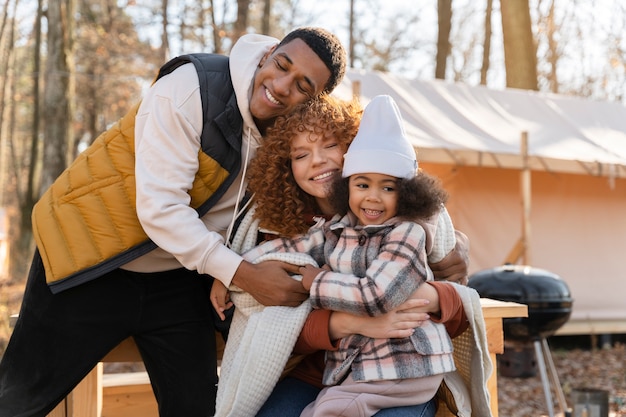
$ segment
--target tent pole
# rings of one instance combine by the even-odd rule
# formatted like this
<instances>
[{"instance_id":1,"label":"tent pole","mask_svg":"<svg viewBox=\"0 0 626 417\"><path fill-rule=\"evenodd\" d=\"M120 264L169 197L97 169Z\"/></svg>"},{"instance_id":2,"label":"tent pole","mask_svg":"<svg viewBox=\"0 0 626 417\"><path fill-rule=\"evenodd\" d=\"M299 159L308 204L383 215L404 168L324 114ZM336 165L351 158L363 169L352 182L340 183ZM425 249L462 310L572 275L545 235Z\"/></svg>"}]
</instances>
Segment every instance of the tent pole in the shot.
<instances>
[{"instance_id":1,"label":"tent pole","mask_svg":"<svg viewBox=\"0 0 626 417\"><path fill-rule=\"evenodd\" d=\"M521 178L522 206L522 239L523 245L522 258L524 265L530 265L530 237L531 233L530 226L531 196L531 173L528 161L528 132L524 131L521 134L521 152L523 165L522 169Z\"/></svg>"}]
</instances>

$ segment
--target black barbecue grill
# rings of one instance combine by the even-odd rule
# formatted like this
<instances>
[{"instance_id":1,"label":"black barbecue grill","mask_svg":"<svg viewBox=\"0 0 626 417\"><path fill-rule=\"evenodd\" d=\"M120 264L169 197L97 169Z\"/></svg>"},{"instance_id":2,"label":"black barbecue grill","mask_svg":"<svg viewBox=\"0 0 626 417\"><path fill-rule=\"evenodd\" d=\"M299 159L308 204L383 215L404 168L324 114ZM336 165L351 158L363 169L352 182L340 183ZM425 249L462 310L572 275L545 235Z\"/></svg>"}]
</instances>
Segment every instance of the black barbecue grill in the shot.
<instances>
[{"instance_id":1,"label":"black barbecue grill","mask_svg":"<svg viewBox=\"0 0 626 417\"><path fill-rule=\"evenodd\" d=\"M499 267L478 272L471 276L468 285L476 290L483 297L504 301L511 301L528 305L528 317L520 318L507 318L503 320L505 339L524 342L532 341L551 336L563 325L567 322L571 314L573 301L567 284L557 275L545 270L522 265L504 265Z\"/></svg>"},{"instance_id":2,"label":"black barbecue grill","mask_svg":"<svg viewBox=\"0 0 626 417\"><path fill-rule=\"evenodd\" d=\"M553 406L546 368L547 363L555 386L561 408L564 413L567 408L564 396L549 349L546 338L552 335L569 320L571 314L573 301L567 284L557 275L545 270L523 265L505 265L495 268L477 272L470 277L468 285L476 290L482 297L505 301L510 301L528 305L528 317L522 318L503 318L503 325L505 341L505 353L502 357L507 354L507 346L515 346L517 351L523 354L525 350L518 347L534 345L536 362L540 371L547 404L550 417L554 416Z\"/></svg>"}]
</instances>

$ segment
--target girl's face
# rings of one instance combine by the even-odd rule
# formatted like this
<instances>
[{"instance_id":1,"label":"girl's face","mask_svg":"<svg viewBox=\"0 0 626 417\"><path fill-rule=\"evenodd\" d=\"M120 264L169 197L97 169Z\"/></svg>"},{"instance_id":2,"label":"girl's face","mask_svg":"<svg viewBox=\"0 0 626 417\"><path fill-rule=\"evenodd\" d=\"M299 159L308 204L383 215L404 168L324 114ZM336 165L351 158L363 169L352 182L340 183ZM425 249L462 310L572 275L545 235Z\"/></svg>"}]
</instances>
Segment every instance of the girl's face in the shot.
<instances>
[{"instance_id":1,"label":"girl's face","mask_svg":"<svg viewBox=\"0 0 626 417\"><path fill-rule=\"evenodd\" d=\"M293 175L298 186L306 193L314 197L323 213L328 215L333 214L327 199L328 188L336 176L340 174L343 164L343 157L345 150L334 137L322 137L314 135L309 132L300 132L292 138L290 155Z\"/></svg>"},{"instance_id":2,"label":"girl's face","mask_svg":"<svg viewBox=\"0 0 626 417\"><path fill-rule=\"evenodd\" d=\"M397 211L398 196L397 185L397 178L385 174L369 173L364 174L356 174L349 177L349 205L350 209L357 217L359 224L364 225L377 225L382 224L396 215Z\"/></svg>"}]
</instances>

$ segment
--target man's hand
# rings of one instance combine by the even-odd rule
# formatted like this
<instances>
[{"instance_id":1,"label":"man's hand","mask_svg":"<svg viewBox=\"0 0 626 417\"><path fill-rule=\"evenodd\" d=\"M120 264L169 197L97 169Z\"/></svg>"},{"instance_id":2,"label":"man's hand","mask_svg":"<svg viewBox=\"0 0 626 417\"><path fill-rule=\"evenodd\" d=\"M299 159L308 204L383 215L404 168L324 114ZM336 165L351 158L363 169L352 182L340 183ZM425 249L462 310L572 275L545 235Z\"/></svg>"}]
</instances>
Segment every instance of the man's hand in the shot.
<instances>
[{"instance_id":1,"label":"man's hand","mask_svg":"<svg viewBox=\"0 0 626 417\"><path fill-rule=\"evenodd\" d=\"M232 283L243 290L249 293L260 303L266 306L275 306L277 305L294 307L299 305L308 298L309 293L304 288L300 282L290 277L290 274L298 274L298 267L287 263L275 261L267 261L256 264L252 264L246 261L242 261L233 278Z\"/></svg>"},{"instance_id":2,"label":"man's hand","mask_svg":"<svg viewBox=\"0 0 626 417\"><path fill-rule=\"evenodd\" d=\"M434 274L436 280L445 280L459 283L460 284L466 285L468 281L469 253L469 240L465 234L457 230L456 233L456 246L444 259L437 263L429 264L430 267Z\"/></svg>"}]
</instances>

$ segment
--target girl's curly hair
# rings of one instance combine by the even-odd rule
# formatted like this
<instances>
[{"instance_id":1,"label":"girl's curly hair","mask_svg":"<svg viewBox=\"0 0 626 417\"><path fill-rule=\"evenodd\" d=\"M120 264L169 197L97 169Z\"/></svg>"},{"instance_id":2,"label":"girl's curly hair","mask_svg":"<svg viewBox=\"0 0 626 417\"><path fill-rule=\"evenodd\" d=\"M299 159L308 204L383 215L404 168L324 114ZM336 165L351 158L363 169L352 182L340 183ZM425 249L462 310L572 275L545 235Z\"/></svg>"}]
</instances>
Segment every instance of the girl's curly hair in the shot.
<instances>
[{"instance_id":1,"label":"girl's curly hair","mask_svg":"<svg viewBox=\"0 0 626 417\"><path fill-rule=\"evenodd\" d=\"M255 194L254 198L257 204L256 217L260 219L260 226L271 230L285 236L292 236L306 232L310 226L306 219L306 214L318 214L319 210L314 198L303 191L296 183L291 170L291 144L294 134L302 132L310 132L309 140L313 142L322 138L334 137L345 152L357 133L363 107L355 100L346 102L325 94L298 106L291 114L277 118L272 127L268 128L262 144L248 169L249 191Z\"/></svg>"},{"instance_id":2,"label":"girl's curly hair","mask_svg":"<svg viewBox=\"0 0 626 417\"><path fill-rule=\"evenodd\" d=\"M411 220L424 219L429 218L438 212L448 199L448 192L443 188L439 179L426 173L420 169L417 175L413 178L409 179L401 178L397 180L398 199L396 216L404 219ZM338 214L345 215L349 209L349 192L348 190L349 178L338 178L333 183L329 191L329 200L333 208Z\"/></svg>"}]
</instances>

